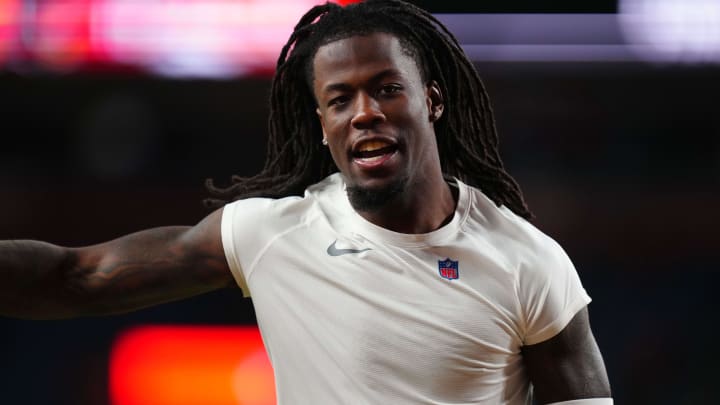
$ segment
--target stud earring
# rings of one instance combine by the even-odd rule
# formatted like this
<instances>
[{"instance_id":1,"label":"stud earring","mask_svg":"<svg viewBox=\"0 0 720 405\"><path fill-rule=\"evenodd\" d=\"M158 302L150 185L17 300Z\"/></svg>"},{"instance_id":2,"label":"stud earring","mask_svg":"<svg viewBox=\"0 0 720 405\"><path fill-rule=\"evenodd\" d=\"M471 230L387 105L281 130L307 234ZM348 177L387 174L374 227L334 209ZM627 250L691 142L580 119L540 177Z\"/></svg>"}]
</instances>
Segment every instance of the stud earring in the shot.
<instances>
[{"instance_id":1,"label":"stud earring","mask_svg":"<svg viewBox=\"0 0 720 405\"><path fill-rule=\"evenodd\" d=\"M326 146L328 145L328 143L327 138L323 138L322 140L322 144Z\"/></svg>"}]
</instances>

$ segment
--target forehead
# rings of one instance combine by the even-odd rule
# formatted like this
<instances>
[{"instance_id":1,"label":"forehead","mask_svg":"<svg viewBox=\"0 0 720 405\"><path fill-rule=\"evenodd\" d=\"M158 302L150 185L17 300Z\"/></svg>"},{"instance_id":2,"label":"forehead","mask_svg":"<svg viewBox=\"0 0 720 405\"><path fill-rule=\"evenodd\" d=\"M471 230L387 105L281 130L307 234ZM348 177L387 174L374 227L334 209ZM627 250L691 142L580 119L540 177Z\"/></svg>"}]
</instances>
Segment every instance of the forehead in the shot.
<instances>
[{"instance_id":1,"label":"forehead","mask_svg":"<svg viewBox=\"0 0 720 405\"><path fill-rule=\"evenodd\" d=\"M419 79L419 72L417 64L408 50L404 48L400 40L392 34L378 32L366 35L358 35L333 41L318 48L313 60L313 67L314 87L321 86L328 82L357 79L367 75L386 70L396 70L398 74Z\"/></svg>"}]
</instances>

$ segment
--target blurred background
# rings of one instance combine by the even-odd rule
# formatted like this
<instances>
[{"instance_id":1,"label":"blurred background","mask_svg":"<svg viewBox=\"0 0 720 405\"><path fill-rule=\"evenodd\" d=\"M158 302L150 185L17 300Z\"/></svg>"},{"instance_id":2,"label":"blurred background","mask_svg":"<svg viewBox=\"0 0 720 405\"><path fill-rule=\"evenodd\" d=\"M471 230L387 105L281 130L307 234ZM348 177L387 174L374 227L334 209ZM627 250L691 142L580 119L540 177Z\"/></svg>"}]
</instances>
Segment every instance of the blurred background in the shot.
<instances>
[{"instance_id":1,"label":"blurred background","mask_svg":"<svg viewBox=\"0 0 720 405\"><path fill-rule=\"evenodd\" d=\"M593 301L590 305L593 330L604 355L617 404L715 404L718 353L714 288L720 281L720 112L720 2L713 0L484 1L474 6L446 0L416 2L445 22L456 35L484 78L494 107L506 165L519 182L536 217L535 224L562 244L573 260ZM206 177L226 184L232 174L252 175L261 168L265 147L268 89L275 59L296 21L316 1L276 1L0 0L0 239L39 239L70 246L92 244L152 226L196 223L208 213L201 205ZM210 345L216 331L254 325L253 305L235 288L130 314L111 317L42 322L0 318L0 404L129 405L110 395L112 358L129 332L153 325L211 331L194 345ZM161 343L185 333L168 328ZM256 399L234 403L265 403Z\"/></svg>"}]
</instances>

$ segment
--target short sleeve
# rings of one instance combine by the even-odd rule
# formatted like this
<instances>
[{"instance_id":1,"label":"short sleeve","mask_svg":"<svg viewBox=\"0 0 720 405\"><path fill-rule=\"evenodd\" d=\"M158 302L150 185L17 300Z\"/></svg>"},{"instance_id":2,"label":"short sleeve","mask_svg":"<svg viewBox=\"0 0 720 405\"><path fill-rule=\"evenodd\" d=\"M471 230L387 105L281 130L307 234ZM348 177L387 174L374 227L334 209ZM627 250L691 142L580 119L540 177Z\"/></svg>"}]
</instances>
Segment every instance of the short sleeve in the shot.
<instances>
[{"instance_id":1,"label":"short sleeve","mask_svg":"<svg viewBox=\"0 0 720 405\"><path fill-rule=\"evenodd\" d=\"M565 328L572 318L591 301L582 284L574 266L565 252L555 241L545 236L541 244L537 247L537 253L521 267L518 277L518 291L524 326L524 345L530 345L542 342L554 336Z\"/></svg>"},{"instance_id":2,"label":"short sleeve","mask_svg":"<svg viewBox=\"0 0 720 405\"><path fill-rule=\"evenodd\" d=\"M286 197L281 199L259 198L251 198L235 201L224 206L221 223L221 230L223 247L229 267L237 283L243 291L244 296L249 297L251 293L251 278L255 265L266 250L278 237L301 224L308 206L312 202L296 197Z\"/></svg>"},{"instance_id":3,"label":"short sleeve","mask_svg":"<svg viewBox=\"0 0 720 405\"><path fill-rule=\"evenodd\" d=\"M236 283L242 290L244 296L249 298L250 294L240 258L238 244L242 242L242 230L237 228L247 227L249 228L254 225L246 221L242 216L243 208L248 208L246 200L242 200L228 204L223 208L222 219L220 226L220 231L222 235L223 248L227 261Z\"/></svg>"},{"instance_id":4,"label":"short sleeve","mask_svg":"<svg viewBox=\"0 0 720 405\"><path fill-rule=\"evenodd\" d=\"M273 200L258 198L251 198L230 203L224 206L222 215L221 226L222 242L228 264L237 284L242 290L245 297L250 297L250 291L247 283L253 262L262 248L264 242L262 236L264 229L262 222L267 219L269 206Z\"/></svg>"}]
</instances>

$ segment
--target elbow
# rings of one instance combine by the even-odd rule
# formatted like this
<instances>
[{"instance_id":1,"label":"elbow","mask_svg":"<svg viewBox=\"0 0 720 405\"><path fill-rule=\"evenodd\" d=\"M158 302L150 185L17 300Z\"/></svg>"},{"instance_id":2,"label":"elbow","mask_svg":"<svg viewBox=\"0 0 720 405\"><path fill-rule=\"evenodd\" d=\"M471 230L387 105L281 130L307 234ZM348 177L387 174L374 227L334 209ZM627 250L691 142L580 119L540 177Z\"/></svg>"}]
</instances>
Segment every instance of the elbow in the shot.
<instances>
[{"instance_id":1,"label":"elbow","mask_svg":"<svg viewBox=\"0 0 720 405\"><path fill-rule=\"evenodd\" d=\"M76 252L71 250L67 255L62 266L61 279L58 284L59 288L56 293L59 309L59 318L69 318L99 315L104 314L104 298L107 294L108 284L106 279L101 272L97 271L96 267L83 262Z\"/></svg>"}]
</instances>

